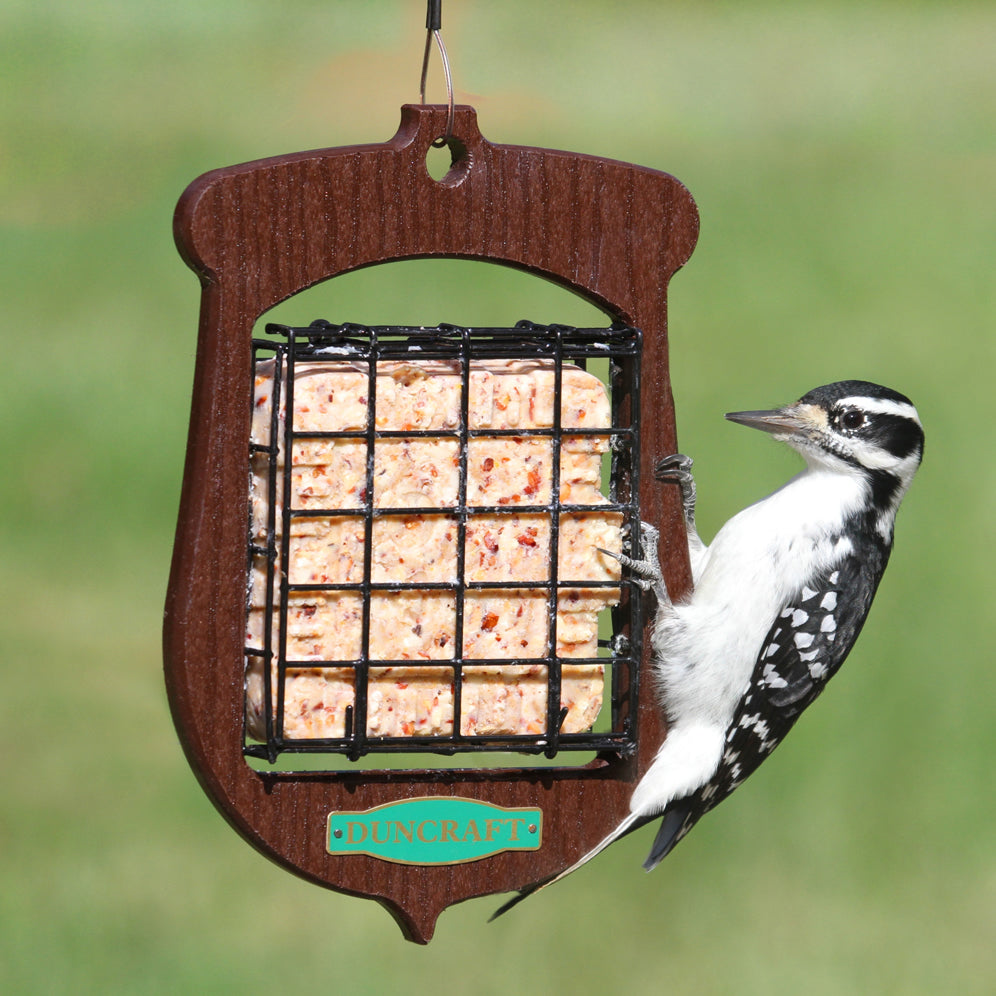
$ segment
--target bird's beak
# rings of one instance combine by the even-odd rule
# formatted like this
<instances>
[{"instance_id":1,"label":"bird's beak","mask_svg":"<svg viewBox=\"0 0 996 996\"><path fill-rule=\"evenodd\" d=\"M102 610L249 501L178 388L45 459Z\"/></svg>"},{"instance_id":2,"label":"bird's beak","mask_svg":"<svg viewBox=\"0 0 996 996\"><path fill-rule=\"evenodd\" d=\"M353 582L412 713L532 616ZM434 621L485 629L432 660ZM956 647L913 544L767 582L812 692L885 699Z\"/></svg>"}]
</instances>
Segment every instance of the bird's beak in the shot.
<instances>
[{"instance_id":1,"label":"bird's beak","mask_svg":"<svg viewBox=\"0 0 996 996\"><path fill-rule=\"evenodd\" d=\"M725 418L736 423L755 428L779 436L808 436L826 426L826 414L816 406L795 404L778 409L768 410L734 412L725 414Z\"/></svg>"}]
</instances>

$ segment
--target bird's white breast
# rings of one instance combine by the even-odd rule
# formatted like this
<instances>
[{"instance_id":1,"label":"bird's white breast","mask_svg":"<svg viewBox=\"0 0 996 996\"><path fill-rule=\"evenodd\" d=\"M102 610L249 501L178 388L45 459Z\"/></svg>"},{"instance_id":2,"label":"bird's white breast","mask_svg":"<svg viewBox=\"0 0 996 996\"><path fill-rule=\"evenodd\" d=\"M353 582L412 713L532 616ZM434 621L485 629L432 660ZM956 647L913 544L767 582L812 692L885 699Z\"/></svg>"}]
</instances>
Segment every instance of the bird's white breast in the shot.
<instances>
[{"instance_id":1,"label":"bird's white breast","mask_svg":"<svg viewBox=\"0 0 996 996\"><path fill-rule=\"evenodd\" d=\"M864 503L866 486L860 476L811 468L794 478L775 493L737 514L724 525L709 548L692 596L669 612L660 612L653 638L663 704L672 723L703 722L725 728L748 682L766 633L785 605L809 581L841 559L850 549L850 542L840 536L846 517Z\"/></svg>"}]
</instances>

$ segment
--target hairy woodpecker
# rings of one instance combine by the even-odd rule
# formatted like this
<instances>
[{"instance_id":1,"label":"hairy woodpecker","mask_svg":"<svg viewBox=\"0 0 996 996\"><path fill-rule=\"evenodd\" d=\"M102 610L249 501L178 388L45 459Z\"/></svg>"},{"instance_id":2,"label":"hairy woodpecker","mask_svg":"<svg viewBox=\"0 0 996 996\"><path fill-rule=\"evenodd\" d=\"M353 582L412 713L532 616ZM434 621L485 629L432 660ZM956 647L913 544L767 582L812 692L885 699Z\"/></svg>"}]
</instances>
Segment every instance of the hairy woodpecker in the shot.
<instances>
[{"instance_id":1,"label":"hairy woodpecker","mask_svg":"<svg viewBox=\"0 0 996 996\"><path fill-rule=\"evenodd\" d=\"M644 523L640 529L644 560L619 557L639 585L656 593L657 607L651 641L657 690L668 724L667 737L633 793L628 816L594 848L568 869L517 894L493 915L498 916L530 894L570 874L622 836L662 816L662 822L644 867L652 871L706 812L723 800L761 764L840 667L862 628L891 551L896 511L921 461L925 436L915 407L904 395L865 381L843 381L814 389L795 403L774 410L728 413L727 420L766 431L801 453L807 468L765 499L741 511L724 525L708 548L700 541L695 524L695 487L689 458L674 454L655 467L655 478L680 485L694 589L685 600L671 601L657 559L658 530Z\"/></svg>"}]
</instances>

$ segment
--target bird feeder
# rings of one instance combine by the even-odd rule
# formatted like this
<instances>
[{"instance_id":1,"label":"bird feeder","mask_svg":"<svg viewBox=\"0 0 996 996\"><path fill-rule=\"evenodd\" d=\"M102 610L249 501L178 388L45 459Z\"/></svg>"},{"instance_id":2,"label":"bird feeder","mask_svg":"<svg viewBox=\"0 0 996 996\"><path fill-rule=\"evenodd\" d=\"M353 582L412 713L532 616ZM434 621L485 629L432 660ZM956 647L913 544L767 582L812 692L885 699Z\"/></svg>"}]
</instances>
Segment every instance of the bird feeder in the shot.
<instances>
[{"instance_id":1,"label":"bird feeder","mask_svg":"<svg viewBox=\"0 0 996 996\"><path fill-rule=\"evenodd\" d=\"M603 525L638 554L640 519L660 528L662 565L669 590L679 594L690 582L679 493L652 481L653 462L677 449L667 353L667 287L694 248L698 223L694 202L682 184L665 173L604 158L488 142L471 106L404 105L399 130L388 142L291 154L211 171L190 184L176 210L178 248L203 285L187 457L165 615L165 674L173 716L187 758L213 803L243 838L268 857L311 882L383 903L411 941L428 942L441 910L464 899L523 888L570 865L619 820L666 731L649 686L646 596L598 547ZM253 337L259 316L304 289L364 266L417 258L478 260L520 269L581 295L608 316L604 329L523 323L511 328L369 326L318 321L309 326L272 325ZM544 385L540 411L508 413L501 384L528 371ZM516 720L483 717L483 704L526 697ZM448 146L453 164L439 181L425 167L433 143ZM583 602L587 642L571 642L570 600ZM604 385L600 421L578 400L596 378ZM446 619L444 636L427 634L419 621L429 605ZM406 458L426 480L391 488ZM511 577L494 567L508 548L522 567ZM565 558L568 547L586 550L583 564Z\"/></svg>"}]
</instances>

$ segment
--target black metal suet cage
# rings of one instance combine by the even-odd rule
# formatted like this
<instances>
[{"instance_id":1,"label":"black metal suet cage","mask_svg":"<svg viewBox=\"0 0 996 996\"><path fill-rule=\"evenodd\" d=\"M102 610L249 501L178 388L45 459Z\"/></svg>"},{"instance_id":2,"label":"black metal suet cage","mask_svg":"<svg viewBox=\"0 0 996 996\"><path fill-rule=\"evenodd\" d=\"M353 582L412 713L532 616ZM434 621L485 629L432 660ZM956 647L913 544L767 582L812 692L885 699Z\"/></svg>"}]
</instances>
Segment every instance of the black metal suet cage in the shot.
<instances>
[{"instance_id":1,"label":"black metal suet cage","mask_svg":"<svg viewBox=\"0 0 996 996\"><path fill-rule=\"evenodd\" d=\"M266 400L266 425L251 441L248 469L261 468L267 491L263 521L250 524L247 554L250 580L256 575L265 607L258 633L245 648L247 669L263 670L261 720L245 737L244 756L272 764L283 753L340 754L354 761L369 753L455 753L508 751L554 758L563 751L608 752L625 756L634 752L641 652L640 589L627 579L596 580L560 575L558 551L561 521L593 512L592 505L565 501L560 482L561 448L565 437L596 436L606 441L599 512L617 515L630 544L639 544L639 435L641 334L634 327L578 328L521 322L513 328L468 328L445 324L430 328L336 325L318 320L305 328L268 324L265 338L253 339L254 370L266 370L269 398L253 397L254 410ZM376 599L398 597L408 593L437 593L455 605L453 645L430 659L417 660L418 668L439 669L452 688L451 732L417 736L380 736L367 729L370 673L414 664L411 659L379 655L371 645L371 616ZM475 428L470 417L471 373L478 363L496 360L538 361L553 369L552 425L527 428ZM465 671L506 666L537 666L546 679L546 708L542 729L530 734L468 733L462 723ZM543 516L549 523L548 575L540 580L469 580L465 570L466 533L481 516ZM396 362L447 361L459 375L459 418L448 426L384 428L377 414L377 370ZM449 441L457 466L456 492L443 508L426 508L424 504L384 506L375 501L376 450L390 441ZM483 593L504 591L544 601L547 632L545 653L513 660L466 655L464 632L467 602ZM455 532L455 562L448 576L409 582L378 581L372 568L377 525L387 517L442 516ZM479 504L468 495L469 453L477 439L530 439L550 450L551 485L541 494L518 496L514 503ZM340 429L308 429L295 424L295 368L300 364L350 365L367 377L365 424ZM296 659L288 648L289 605L296 598L315 593L331 598L353 598L360 611L355 649L331 659ZM362 545L362 566L348 580L300 581L288 569L295 522L318 519L355 522ZM317 501L298 508L291 499L295 448L310 443L354 443L362 455L364 484L350 503ZM285 727L285 693L289 673L304 669L333 669L353 687L352 701L346 706L340 737L288 736ZM613 589L619 596L600 627L596 656L563 658L558 652L558 605L564 596L581 589ZM604 667L608 707L603 707L597 724L582 732L564 732L561 681L564 665ZM595 371L607 385L612 421L608 426L564 427L562 417L563 373L567 365Z\"/></svg>"}]
</instances>

